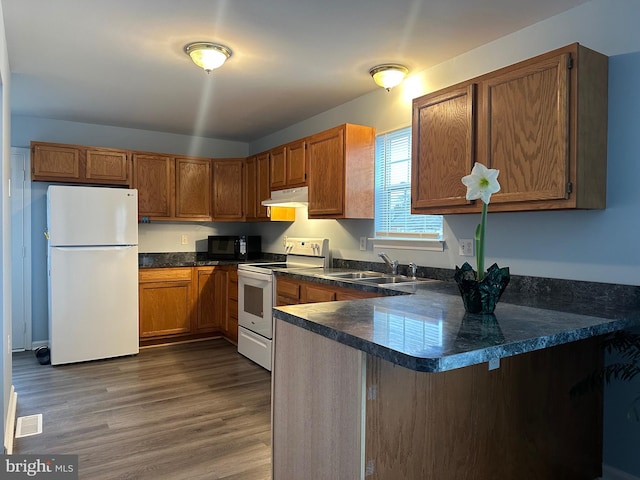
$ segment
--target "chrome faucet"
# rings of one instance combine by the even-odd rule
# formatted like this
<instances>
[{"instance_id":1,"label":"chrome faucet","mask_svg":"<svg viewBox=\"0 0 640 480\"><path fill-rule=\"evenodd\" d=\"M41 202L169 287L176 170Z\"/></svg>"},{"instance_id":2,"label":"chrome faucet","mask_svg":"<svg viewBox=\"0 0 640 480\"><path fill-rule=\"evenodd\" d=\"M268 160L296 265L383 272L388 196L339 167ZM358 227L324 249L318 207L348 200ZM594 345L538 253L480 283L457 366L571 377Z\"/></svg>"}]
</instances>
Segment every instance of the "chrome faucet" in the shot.
<instances>
[{"instance_id":1,"label":"chrome faucet","mask_svg":"<svg viewBox=\"0 0 640 480\"><path fill-rule=\"evenodd\" d=\"M380 252L379 255L383 260L388 267L391 268L392 272L393 275L397 275L398 271L398 260L391 261L391 260L385 252Z\"/></svg>"},{"instance_id":2,"label":"chrome faucet","mask_svg":"<svg viewBox=\"0 0 640 480\"><path fill-rule=\"evenodd\" d=\"M412 262L410 263L409 264L409 272L411 273L411 277L414 279L416 278L417 268L417 264Z\"/></svg>"}]
</instances>

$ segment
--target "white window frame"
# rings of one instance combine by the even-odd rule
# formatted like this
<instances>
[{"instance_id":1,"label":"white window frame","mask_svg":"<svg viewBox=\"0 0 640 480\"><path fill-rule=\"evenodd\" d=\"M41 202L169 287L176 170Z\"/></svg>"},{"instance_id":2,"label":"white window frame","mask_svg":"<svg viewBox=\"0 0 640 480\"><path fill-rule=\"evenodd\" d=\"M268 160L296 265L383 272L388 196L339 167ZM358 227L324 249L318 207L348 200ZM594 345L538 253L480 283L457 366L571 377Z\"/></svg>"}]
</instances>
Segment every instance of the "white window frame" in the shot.
<instances>
[{"instance_id":1,"label":"white window frame","mask_svg":"<svg viewBox=\"0 0 640 480\"><path fill-rule=\"evenodd\" d=\"M374 247L378 247L417 250L443 251L444 247L443 237L444 225L442 216L432 216L440 218L441 226L439 232L420 232L416 231L410 232L379 230L379 220L381 215L385 215L387 205L382 205L381 196L386 194L384 192L394 191L399 192L404 191L406 196L407 188L410 199L411 177L411 126L380 134L376 137L375 160L375 197L376 201L375 212L375 236L371 239ZM407 180L390 187L391 179L386 156L390 153L392 140L400 140L394 145L397 149L393 153L401 156L399 161L393 162L403 168L403 163L408 162ZM409 136L408 144L402 144L403 136ZM420 215L420 217L429 217Z\"/></svg>"}]
</instances>

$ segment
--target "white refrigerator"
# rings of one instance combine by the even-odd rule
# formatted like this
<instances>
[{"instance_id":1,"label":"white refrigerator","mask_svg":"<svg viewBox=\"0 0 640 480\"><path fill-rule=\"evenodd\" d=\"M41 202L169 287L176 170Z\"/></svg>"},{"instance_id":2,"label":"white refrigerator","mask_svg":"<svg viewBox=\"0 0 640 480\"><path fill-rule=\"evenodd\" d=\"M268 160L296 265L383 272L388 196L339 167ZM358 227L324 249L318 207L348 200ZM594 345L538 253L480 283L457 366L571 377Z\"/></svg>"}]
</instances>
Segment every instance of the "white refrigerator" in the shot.
<instances>
[{"instance_id":1,"label":"white refrigerator","mask_svg":"<svg viewBox=\"0 0 640 480\"><path fill-rule=\"evenodd\" d=\"M57 365L136 354L139 350L138 325L138 205L137 190L131 189L55 185L48 187L47 198L49 343L51 363Z\"/></svg>"}]
</instances>

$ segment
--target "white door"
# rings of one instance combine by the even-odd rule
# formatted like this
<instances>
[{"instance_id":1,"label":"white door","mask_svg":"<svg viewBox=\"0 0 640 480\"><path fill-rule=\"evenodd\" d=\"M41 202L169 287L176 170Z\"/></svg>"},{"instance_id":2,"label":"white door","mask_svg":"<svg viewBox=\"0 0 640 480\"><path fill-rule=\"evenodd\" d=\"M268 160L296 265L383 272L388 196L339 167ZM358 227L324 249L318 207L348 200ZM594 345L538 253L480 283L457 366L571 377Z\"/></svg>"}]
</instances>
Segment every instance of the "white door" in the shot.
<instances>
[{"instance_id":1,"label":"white door","mask_svg":"<svg viewBox=\"0 0 640 480\"><path fill-rule=\"evenodd\" d=\"M49 252L49 331L52 365L113 357L138 353L138 246L133 246L110 247L50 247Z\"/></svg>"},{"instance_id":2,"label":"white door","mask_svg":"<svg viewBox=\"0 0 640 480\"><path fill-rule=\"evenodd\" d=\"M133 245L138 243L138 207L137 190L105 187L90 187L53 185L48 188L47 199L47 222L50 244L55 246L74 245Z\"/></svg>"},{"instance_id":3,"label":"white door","mask_svg":"<svg viewBox=\"0 0 640 480\"><path fill-rule=\"evenodd\" d=\"M11 247L12 269L12 347L14 351L18 351L31 348L31 220L30 197L31 192L29 148L11 148Z\"/></svg>"}]
</instances>

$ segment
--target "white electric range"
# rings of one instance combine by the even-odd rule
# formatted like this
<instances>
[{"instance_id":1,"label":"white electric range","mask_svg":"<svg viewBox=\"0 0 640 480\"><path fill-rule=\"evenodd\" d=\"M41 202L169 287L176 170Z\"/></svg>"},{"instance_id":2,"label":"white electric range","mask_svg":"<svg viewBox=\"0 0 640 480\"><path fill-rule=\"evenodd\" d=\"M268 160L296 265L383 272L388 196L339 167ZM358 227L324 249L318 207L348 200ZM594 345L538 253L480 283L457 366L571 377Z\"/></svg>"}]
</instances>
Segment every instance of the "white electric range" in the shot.
<instances>
[{"instance_id":1,"label":"white electric range","mask_svg":"<svg viewBox=\"0 0 640 480\"><path fill-rule=\"evenodd\" d=\"M239 323L238 340L238 352L270 371L272 362L273 328L272 309L276 302L275 271L284 271L296 269L325 268L330 266L329 240L324 238L286 238L285 246L286 262L238 264L238 319Z\"/></svg>"}]
</instances>

